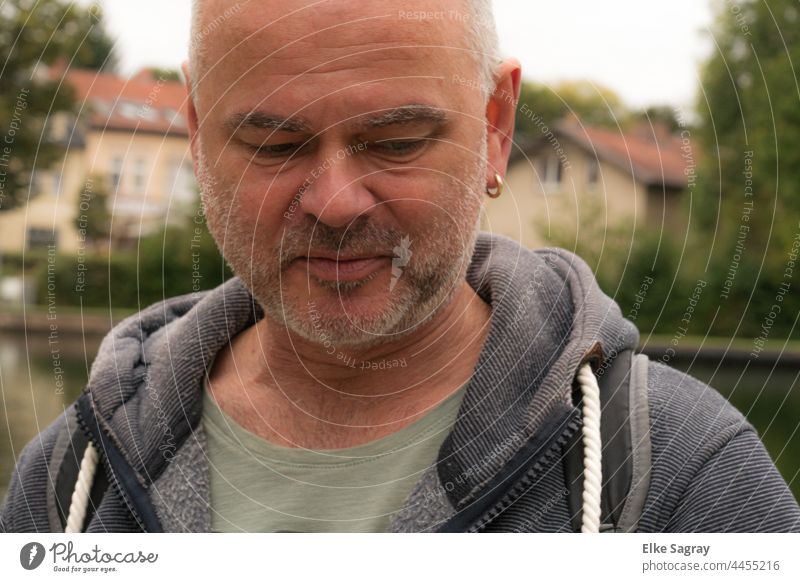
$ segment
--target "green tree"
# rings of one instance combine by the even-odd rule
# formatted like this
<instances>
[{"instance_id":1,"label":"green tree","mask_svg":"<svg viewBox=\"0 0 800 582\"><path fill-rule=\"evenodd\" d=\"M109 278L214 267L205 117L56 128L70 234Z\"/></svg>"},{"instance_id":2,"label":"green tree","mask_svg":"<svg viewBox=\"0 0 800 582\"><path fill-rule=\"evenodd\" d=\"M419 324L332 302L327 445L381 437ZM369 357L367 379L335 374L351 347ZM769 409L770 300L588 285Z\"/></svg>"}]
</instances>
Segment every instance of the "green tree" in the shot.
<instances>
[{"instance_id":1,"label":"green tree","mask_svg":"<svg viewBox=\"0 0 800 582\"><path fill-rule=\"evenodd\" d=\"M698 105L700 121L699 134L704 154L700 160L701 187L695 191L698 248L714 249L709 256L696 257L709 265L709 277L724 296L714 332L758 336L772 305L783 301L782 316L770 324L770 336L775 339L788 335L798 337L800 330L792 329L797 310L795 289L800 282L796 273L787 271L791 246L800 229L800 42L800 7L796 0L749 0L729 1L715 0L714 52L701 70L702 92ZM791 284L792 293L783 298L780 294L782 284Z\"/></svg>"},{"instance_id":2,"label":"green tree","mask_svg":"<svg viewBox=\"0 0 800 582\"><path fill-rule=\"evenodd\" d=\"M148 70L154 80L161 80L167 82L173 81L182 83L183 79L181 72L177 70L157 67L150 67Z\"/></svg>"},{"instance_id":3,"label":"green tree","mask_svg":"<svg viewBox=\"0 0 800 582\"><path fill-rule=\"evenodd\" d=\"M653 124L658 123L662 124L669 129L671 133L680 133L683 126L677 116L674 107L667 105L654 105L646 108L635 116L635 118Z\"/></svg>"},{"instance_id":4,"label":"green tree","mask_svg":"<svg viewBox=\"0 0 800 582\"><path fill-rule=\"evenodd\" d=\"M109 194L107 182L104 177L97 175L92 175L85 180L78 197L78 206L74 222L76 228L85 238L88 244L95 247L100 243L107 240L111 231L111 214L108 206Z\"/></svg>"},{"instance_id":5,"label":"green tree","mask_svg":"<svg viewBox=\"0 0 800 582\"><path fill-rule=\"evenodd\" d=\"M87 7L63 0L8 0L0 4L0 211L8 210L26 202L29 196L35 193L31 187L31 178L35 168L42 169L49 167L64 151L64 131L57 131L55 121L73 113L74 95L70 88L51 72L52 65L67 63L72 67L94 68L113 67L112 43L102 27L102 13L98 6Z\"/></svg>"},{"instance_id":6,"label":"green tree","mask_svg":"<svg viewBox=\"0 0 800 582\"><path fill-rule=\"evenodd\" d=\"M702 69L703 90L698 109L702 121L701 134L706 155L703 165L714 186L707 189L701 206L711 211L703 215L706 225L715 224L718 219L734 228L740 223L747 180L743 173L752 163L752 195L751 242L766 243L774 213L779 231L796 230L796 220L783 220L800 212L800 46L800 7L796 0L741 0L737 2L715 0L716 22L713 32L717 49Z\"/></svg>"}]
</instances>

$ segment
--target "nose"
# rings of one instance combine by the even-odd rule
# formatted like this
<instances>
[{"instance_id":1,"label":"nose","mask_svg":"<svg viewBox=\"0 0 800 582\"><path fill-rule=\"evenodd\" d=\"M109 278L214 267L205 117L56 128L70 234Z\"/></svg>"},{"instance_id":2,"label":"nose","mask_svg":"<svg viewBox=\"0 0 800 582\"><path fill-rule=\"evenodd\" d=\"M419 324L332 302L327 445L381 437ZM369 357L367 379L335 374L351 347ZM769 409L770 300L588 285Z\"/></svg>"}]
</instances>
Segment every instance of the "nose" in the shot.
<instances>
[{"instance_id":1,"label":"nose","mask_svg":"<svg viewBox=\"0 0 800 582\"><path fill-rule=\"evenodd\" d=\"M333 228L345 227L361 216L370 214L377 203L372 193L362 185L362 176L353 155L346 155L346 150L341 149L329 154L318 163L317 170L310 175L300 201L300 209L305 213L312 215L318 220Z\"/></svg>"}]
</instances>

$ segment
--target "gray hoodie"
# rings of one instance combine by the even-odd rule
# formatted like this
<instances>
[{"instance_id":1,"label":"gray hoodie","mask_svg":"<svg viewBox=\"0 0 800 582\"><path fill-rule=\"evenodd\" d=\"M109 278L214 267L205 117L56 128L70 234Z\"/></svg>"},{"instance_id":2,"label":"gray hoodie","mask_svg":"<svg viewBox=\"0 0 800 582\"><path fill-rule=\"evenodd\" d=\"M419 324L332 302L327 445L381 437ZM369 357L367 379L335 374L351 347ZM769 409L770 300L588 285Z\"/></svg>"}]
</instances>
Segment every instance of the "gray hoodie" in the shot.
<instances>
[{"instance_id":1,"label":"gray hoodie","mask_svg":"<svg viewBox=\"0 0 800 582\"><path fill-rule=\"evenodd\" d=\"M468 284L492 307L491 328L453 428L440 449L437 463L425 472L391 522L390 531L573 531L565 476L565 448L581 427L581 413L572 400L577 367L587 361L604 368L621 352L636 348L640 336L632 322L623 318L616 303L601 291L586 263L563 249L528 250L507 238L480 233L467 275ZM103 341L82 397L25 448L18 462L0 517L0 532L63 532L65 497L58 484L89 438L100 452L101 464L92 494L87 531L153 531L206 532L210 525L209 476L201 418L203 376L217 353L237 334L264 316L240 279L233 279L213 291L166 300L122 321ZM800 531L800 509L752 427L722 396L705 384L658 362L648 363L646 393L651 464L643 469L649 483L637 527L638 532Z\"/></svg>"}]
</instances>

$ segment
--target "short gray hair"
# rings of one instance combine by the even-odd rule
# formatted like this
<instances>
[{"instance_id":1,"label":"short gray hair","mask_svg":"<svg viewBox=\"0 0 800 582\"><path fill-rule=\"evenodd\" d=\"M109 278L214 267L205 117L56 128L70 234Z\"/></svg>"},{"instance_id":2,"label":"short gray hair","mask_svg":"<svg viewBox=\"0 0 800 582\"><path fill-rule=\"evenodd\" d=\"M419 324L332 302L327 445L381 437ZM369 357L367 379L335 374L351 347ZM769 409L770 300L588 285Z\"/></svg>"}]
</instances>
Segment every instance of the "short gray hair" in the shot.
<instances>
[{"instance_id":1,"label":"short gray hair","mask_svg":"<svg viewBox=\"0 0 800 582\"><path fill-rule=\"evenodd\" d=\"M492 93L495 85L495 74L501 59L497 30L492 8L492 0L462 0L466 6L463 18L467 25L471 40L470 50L479 69L480 79L480 89L486 101ZM204 0L192 0L192 12L189 57L189 69L193 90L195 86L199 60L203 51L203 39L216 29L223 25L225 20L242 9L242 5L247 3L251 0L242 0L229 7L220 16L201 28L201 17Z\"/></svg>"},{"instance_id":2,"label":"short gray hair","mask_svg":"<svg viewBox=\"0 0 800 582\"><path fill-rule=\"evenodd\" d=\"M492 0L465 0L466 9L469 20L469 30L472 41L472 53L479 67L480 79L480 87L485 99L489 98L494 90L496 80L495 76L501 59L497 29L492 7Z\"/></svg>"}]
</instances>

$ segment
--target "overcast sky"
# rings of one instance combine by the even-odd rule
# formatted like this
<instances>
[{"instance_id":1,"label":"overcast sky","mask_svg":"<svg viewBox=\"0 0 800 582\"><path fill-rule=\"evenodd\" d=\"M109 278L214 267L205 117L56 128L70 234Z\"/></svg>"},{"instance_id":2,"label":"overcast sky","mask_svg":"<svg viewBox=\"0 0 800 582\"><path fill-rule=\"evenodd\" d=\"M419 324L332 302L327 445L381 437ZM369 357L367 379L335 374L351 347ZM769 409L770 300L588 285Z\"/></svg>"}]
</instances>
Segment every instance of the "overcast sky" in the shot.
<instances>
[{"instance_id":1,"label":"overcast sky","mask_svg":"<svg viewBox=\"0 0 800 582\"><path fill-rule=\"evenodd\" d=\"M607 86L618 92L628 104L636 107L664 103L691 108L696 90L698 65L708 53L711 45L707 29L711 22L709 0L674 0L659 2L636 0L561 0L557 1L527 0L495 0L495 11L504 54L521 59L525 77L549 84L560 80L587 79ZM185 58L188 43L190 0L101 0L106 10L110 31L117 40L124 73L134 73L144 65L177 68Z\"/></svg>"}]
</instances>

